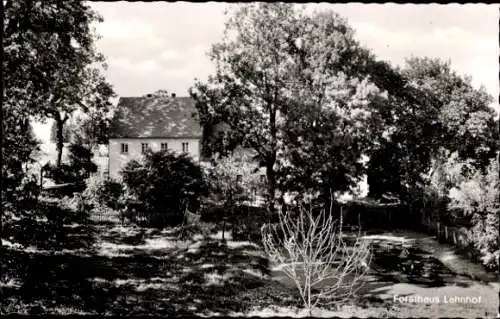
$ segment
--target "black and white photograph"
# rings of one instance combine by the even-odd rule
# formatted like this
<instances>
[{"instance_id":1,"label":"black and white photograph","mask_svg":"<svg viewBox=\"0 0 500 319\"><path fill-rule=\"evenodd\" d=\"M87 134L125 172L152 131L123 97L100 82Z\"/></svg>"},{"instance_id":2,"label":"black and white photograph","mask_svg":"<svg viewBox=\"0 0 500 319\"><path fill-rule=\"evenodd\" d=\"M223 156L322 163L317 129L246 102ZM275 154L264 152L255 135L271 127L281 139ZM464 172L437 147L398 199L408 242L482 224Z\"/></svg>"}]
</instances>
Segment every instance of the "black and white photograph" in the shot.
<instances>
[{"instance_id":1,"label":"black and white photograph","mask_svg":"<svg viewBox=\"0 0 500 319\"><path fill-rule=\"evenodd\" d=\"M2 133L0 314L9 315L204 317L442 318L500 318L499 239L500 189L499 76L500 4L453 4L225 2L2 0Z\"/></svg>"}]
</instances>

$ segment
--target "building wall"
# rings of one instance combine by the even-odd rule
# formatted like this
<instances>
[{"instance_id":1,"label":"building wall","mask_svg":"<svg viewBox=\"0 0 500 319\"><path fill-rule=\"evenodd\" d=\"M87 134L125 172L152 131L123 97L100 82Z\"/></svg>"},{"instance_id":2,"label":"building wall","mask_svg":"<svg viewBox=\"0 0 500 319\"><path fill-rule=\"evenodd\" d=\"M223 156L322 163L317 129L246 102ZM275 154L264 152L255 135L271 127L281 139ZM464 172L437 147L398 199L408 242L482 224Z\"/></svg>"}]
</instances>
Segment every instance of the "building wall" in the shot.
<instances>
[{"instance_id":1,"label":"building wall","mask_svg":"<svg viewBox=\"0 0 500 319\"><path fill-rule=\"evenodd\" d=\"M186 138L174 138L176 139L168 138L112 138L109 143L109 176L115 178L121 178L119 172L129 161L140 158L142 154L142 143L148 143L151 150L155 151L159 151L161 147L161 143L168 143L168 149L177 153L182 153L182 143L188 142L188 153L192 156L195 161L199 161L200 151L200 139ZM121 143L128 143L128 154L121 154Z\"/></svg>"}]
</instances>

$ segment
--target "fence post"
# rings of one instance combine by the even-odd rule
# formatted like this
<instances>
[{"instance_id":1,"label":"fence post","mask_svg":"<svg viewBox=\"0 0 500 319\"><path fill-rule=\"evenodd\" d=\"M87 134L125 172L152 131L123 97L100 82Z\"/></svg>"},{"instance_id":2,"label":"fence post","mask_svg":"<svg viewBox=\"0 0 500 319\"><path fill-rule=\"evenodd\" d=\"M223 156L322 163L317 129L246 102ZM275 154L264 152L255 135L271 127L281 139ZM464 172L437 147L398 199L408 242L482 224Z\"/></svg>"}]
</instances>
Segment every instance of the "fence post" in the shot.
<instances>
[{"instance_id":1,"label":"fence post","mask_svg":"<svg viewBox=\"0 0 500 319\"><path fill-rule=\"evenodd\" d=\"M438 241L440 237L440 224L441 223L437 222L437 237Z\"/></svg>"},{"instance_id":2,"label":"fence post","mask_svg":"<svg viewBox=\"0 0 500 319\"><path fill-rule=\"evenodd\" d=\"M444 226L445 236L446 242L448 239L448 233L447 226Z\"/></svg>"},{"instance_id":3,"label":"fence post","mask_svg":"<svg viewBox=\"0 0 500 319\"><path fill-rule=\"evenodd\" d=\"M453 236L453 241L455 245L457 244L456 231L453 230L452 232Z\"/></svg>"},{"instance_id":4,"label":"fence post","mask_svg":"<svg viewBox=\"0 0 500 319\"><path fill-rule=\"evenodd\" d=\"M40 171L40 191L44 190L43 189L43 166L41 166Z\"/></svg>"}]
</instances>

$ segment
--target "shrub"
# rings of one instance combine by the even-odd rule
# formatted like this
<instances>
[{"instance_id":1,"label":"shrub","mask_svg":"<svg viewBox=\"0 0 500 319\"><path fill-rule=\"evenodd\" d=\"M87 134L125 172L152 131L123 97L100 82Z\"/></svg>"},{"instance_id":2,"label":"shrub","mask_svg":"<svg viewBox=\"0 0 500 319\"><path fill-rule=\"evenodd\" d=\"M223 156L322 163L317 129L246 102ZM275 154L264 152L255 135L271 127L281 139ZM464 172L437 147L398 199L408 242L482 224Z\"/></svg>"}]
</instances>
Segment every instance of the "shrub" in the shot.
<instances>
[{"instance_id":1,"label":"shrub","mask_svg":"<svg viewBox=\"0 0 500 319\"><path fill-rule=\"evenodd\" d=\"M450 201L449 208L460 212L466 216L471 216L471 220L472 226L469 230L469 239L478 252L483 263L487 268L496 269L499 265L499 254L500 250L498 229L499 225L500 199L500 182L498 174L498 162L493 159L484 173L479 170L472 171L457 187L451 189L449 195Z\"/></svg>"},{"instance_id":2,"label":"shrub","mask_svg":"<svg viewBox=\"0 0 500 319\"><path fill-rule=\"evenodd\" d=\"M488 214L480 220L475 222L475 225L472 231L474 240L475 247L479 250L483 264L488 268L492 270L497 270L499 265L500 250L499 247L499 236L498 231L499 223L498 212L495 214Z\"/></svg>"},{"instance_id":3,"label":"shrub","mask_svg":"<svg viewBox=\"0 0 500 319\"><path fill-rule=\"evenodd\" d=\"M252 162L244 153L241 157L229 156L213 158L212 165L207 169L207 173L210 183L210 202L207 208L203 212L202 220L220 223L226 221L233 224L233 232L235 225L241 226L243 219L240 217L246 217L247 214L241 215L247 201L251 201L253 196L253 191L263 187L256 173L259 168L257 164ZM237 229L236 233L241 234ZM243 233L247 230L242 229Z\"/></svg>"},{"instance_id":4,"label":"shrub","mask_svg":"<svg viewBox=\"0 0 500 319\"><path fill-rule=\"evenodd\" d=\"M297 214L291 210L285 214L278 210L279 222L275 224L267 224L262 229L262 242L266 253L272 263L281 267L281 271L294 282L304 305L310 317L315 306L326 305L341 301L352 296L355 290L360 287L361 278L368 269L371 257L371 253L367 241L360 240L358 234L353 243L348 243L342 236L342 222L337 226L330 211L322 210L319 214L300 208Z\"/></svg>"},{"instance_id":5,"label":"shrub","mask_svg":"<svg viewBox=\"0 0 500 319\"><path fill-rule=\"evenodd\" d=\"M207 223L217 223L220 230L222 226L221 222L225 216L227 223L231 225L232 237L235 240L251 241L257 243L261 243L261 228L265 223L269 221L270 216L266 208L262 207L250 206L244 204L229 208L219 204L210 203L204 206L201 212L200 221Z\"/></svg>"},{"instance_id":6,"label":"shrub","mask_svg":"<svg viewBox=\"0 0 500 319\"><path fill-rule=\"evenodd\" d=\"M89 174L97 172L97 165L92 162L93 153L86 147L80 144L71 144L69 147L69 161L70 165L73 169L73 171L75 178L80 177L88 178L91 175Z\"/></svg>"},{"instance_id":7,"label":"shrub","mask_svg":"<svg viewBox=\"0 0 500 319\"><path fill-rule=\"evenodd\" d=\"M123 185L120 183L110 178L103 178L99 176L93 176L87 180L86 188L82 195L85 199L87 203L93 207L107 207L115 210L120 208L120 198L124 192Z\"/></svg>"},{"instance_id":8,"label":"shrub","mask_svg":"<svg viewBox=\"0 0 500 319\"><path fill-rule=\"evenodd\" d=\"M4 212L11 209L15 211L23 210L32 206L37 194L33 193L35 190L29 180L36 180L36 177L32 177L25 168L35 163L36 156L40 149L39 147L40 141L37 140L29 120L22 107L17 102L13 104L7 103L3 103L2 108L3 115L2 130L2 181L0 186L1 194L1 204Z\"/></svg>"},{"instance_id":9,"label":"shrub","mask_svg":"<svg viewBox=\"0 0 500 319\"><path fill-rule=\"evenodd\" d=\"M269 215L267 209L262 207L244 206L240 206L234 211L233 215L233 219L231 221L233 225L233 240L248 240L257 243L261 243L261 229L263 225L269 221Z\"/></svg>"},{"instance_id":10,"label":"shrub","mask_svg":"<svg viewBox=\"0 0 500 319\"><path fill-rule=\"evenodd\" d=\"M217 157L213 158L213 164L207 169L210 185L211 194L215 194L217 198L227 207L241 204L246 201L252 198L252 190L262 186L256 173L258 169L257 164L253 163L247 156L243 155L240 159L233 156Z\"/></svg>"},{"instance_id":11,"label":"shrub","mask_svg":"<svg viewBox=\"0 0 500 319\"><path fill-rule=\"evenodd\" d=\"M206 193L207 189L201 168L186 154L178 155L168 152L148 152L141 161L134 160L128 163L122 171L123 181L130 192L141 206L135 209L140 209L142 214L145 214L146 218L159 218L162 226L179 224L183 221L184 211L187 209L193 212L197 212L200 204L200 197Z\"/></svg>"},{"instance_id":12,"label":"shrub","mask_svg":"<svg viewBox=\"0 0 500 319\"><path fill-rule=\"evenodd\" d=\"M63 163L58 167L49 163L47 163L43 168L43 169L45 173L45 177L52 179L56 184L61 184L70 183L74 182L73 174L72 170L73 170L71 166L67 164Z\"/></svg>"},{"instance_id":13,"label":"shrub","mask_svg":"<svg viewBox=\"0 0 500 319\"><path fill-rule=\"evenodd\" d=\"M40 189L38 179L33 175L27 175L21 180L21 184L16 190L17 194L17 198L16 205L19 209L24 209L34 207L40 194Z\"/></svg>"},{"instance_id":14,"label":"shrub","mask_svg":"<svg viewBox=\"0 0 500 319\"><path fill-rule=\"evenodd\" d=\"M216 223L222 220L222 218L228 214L223 206L219 205L211 204L207 205L205 205L201 212L201 221L205 222Z\"/></svg>"},{"instance_id":15,"label":"shrub","mask_svg":"<svg viewBox=\"0 0 500 319\"><path fill-rule=\"evenodd\" d=\"M81 223L85 223L89 216L89 211L87 207L85 199L79 194L76 196L65 196L59 200L59 206L66 211L71 213L66 216L71 222Z\"/></svg>"}]
</instances>

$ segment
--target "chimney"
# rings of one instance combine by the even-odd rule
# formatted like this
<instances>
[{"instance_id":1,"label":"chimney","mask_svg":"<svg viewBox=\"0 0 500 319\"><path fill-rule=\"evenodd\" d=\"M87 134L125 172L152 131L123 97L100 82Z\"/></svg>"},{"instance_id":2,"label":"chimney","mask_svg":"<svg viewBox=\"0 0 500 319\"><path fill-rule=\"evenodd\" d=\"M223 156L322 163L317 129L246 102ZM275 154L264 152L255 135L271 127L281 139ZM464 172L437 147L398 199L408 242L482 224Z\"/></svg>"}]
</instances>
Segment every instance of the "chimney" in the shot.
<instances>
[{"instance_id":1,"label":"chimney","mask_svg":"<svg viewBox=\"0 0 500 319\"><path fill-rule=\"evenodd\" d=\"M176 94L175 93L171 93L171 97L174 98L176 97Z\"/></svg>"}]
</instances>

